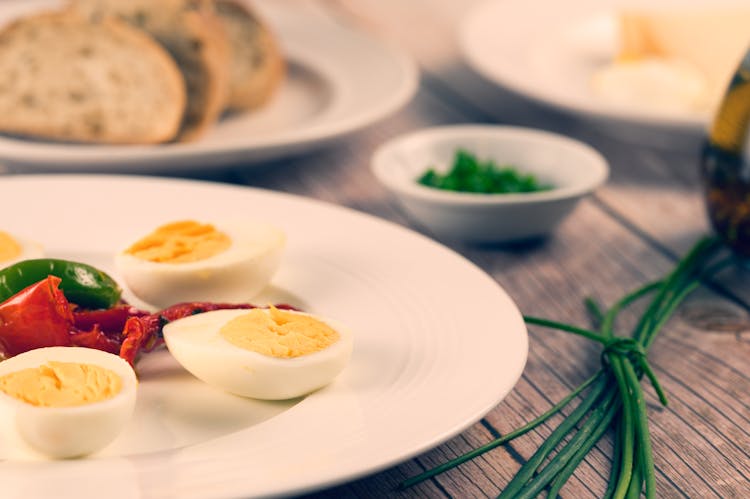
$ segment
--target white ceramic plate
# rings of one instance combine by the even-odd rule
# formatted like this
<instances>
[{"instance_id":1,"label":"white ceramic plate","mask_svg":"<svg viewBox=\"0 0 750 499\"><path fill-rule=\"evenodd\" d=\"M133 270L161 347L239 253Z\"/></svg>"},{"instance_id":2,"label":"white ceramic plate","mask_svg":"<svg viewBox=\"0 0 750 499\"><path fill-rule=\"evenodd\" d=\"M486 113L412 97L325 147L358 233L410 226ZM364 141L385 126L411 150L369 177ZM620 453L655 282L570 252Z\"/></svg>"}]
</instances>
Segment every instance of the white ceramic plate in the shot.
<instances>
[{"instance_id":1,"label":"white ceramic plate","mask_svg":"<svg viewBox=\"0 0 750 499\"><path fill-rule=\"evenodd\" d=\"M304 398L285 402L263 402L231 396L205 385L180 368L166 351L150 353L139 362L140 386L134 419L118 439L98 454L83 460L43 461L26 451L6 420L0 436L0 481L3 498L164 497L197 498L240 497L299 493L345 481L386 468L434 446L467 428L503 399L521 375L527 355L527 330L514 303L495 281L462 257L425 237L374 217L304 198L244 187L178 180L116 176L44 175L0 178L0 206L3 230L41 241L50 256L81 260L113 272L113 252L161 222L188 217L206 220L247 215L274 221L287 232L289 245L282 266L265 295L255 302L286 301L349 325L356 335L352 361L333 384Z\"/></svg>"},{"instance_id":2,"label":"white ceramic plate","mask_svg":"<svg viewBox=\"0 0 750 499\"><path fill-rule=\"evenodd\" d=\"M252 165L261 161L306 151L342 137L387 116L405 104L414 94L417 84L417 69L411 60L400 51L363 33L345 27L330 19L320 10L298 2L260 2L264 16L277 32L289 62L289 74L275 99L260 111L225 117L198 142L147 146L102 146L65 144L35 141L0 135L0 163L17 171L28 169L54 171L123 172L159 172L209 169L226 165ZM0 25L33 9L57 4L51 1L0 0Z\"/></svg>"},{"instance_id":3,"label":"white ceramic plate","mask_svg":"<svg viewBox=\"0 0 750 499\"><path fill-rule=\"evenodd\" d=\"M461 49L469 65L489 80L530 98L564 109L620 124L646 125L662 128L672 128L699 132L705 129L710 114L689 111L657 109L636 105L618 105L596 94L590 86L593 73L611 61L616 52L617 37L615 16L622 5L633 5L635 0L576 0L560 1L538 0L490 0L473 7L462 21L459 31ZM706 4L709 0L664 0L659 2L659 7L672 3ZM641 5L649 5L646 0L640 0Z\"/></svg>"}]
</instances>

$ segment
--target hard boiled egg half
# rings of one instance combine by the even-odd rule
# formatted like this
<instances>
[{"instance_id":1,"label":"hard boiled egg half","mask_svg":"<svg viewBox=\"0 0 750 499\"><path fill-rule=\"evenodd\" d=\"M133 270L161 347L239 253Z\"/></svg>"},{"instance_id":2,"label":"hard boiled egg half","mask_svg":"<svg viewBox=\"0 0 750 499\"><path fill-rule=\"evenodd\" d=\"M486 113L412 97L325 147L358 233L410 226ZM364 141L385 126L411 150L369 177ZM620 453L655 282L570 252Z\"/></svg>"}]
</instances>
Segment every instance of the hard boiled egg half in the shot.
<instances>
[{"instance_id":1,"label":"hard boiled egg half","mask_svg":"<svg viewBox=\"0 0 750 499\"><path fill-rule=\"evenodd\" d=\"M0 269L10 266L19 261L43 257L44 253L41 245L36 242L14 236L7 232L0 230Z\"/></svg>"},{"instance_id":2,"label":"hard boiled egg half","mask_svg":"<svg viewBox=\"0 0 750 499\"><path fill-rule=\"evenodd\" d=\"M216 387L237 395L259 399L278 400L296 397L309 393L331 382L347 366L353 347L351 331L338 322L297 311L281 310L272 307L268 309L236 310L219 310L198 314L169 323L162 329L168 350L182 366L198 378Z\"/></svg>"},{"instance_id":3,"label":"hard boiled egg half","mask_svg":"<svg viewBox=\"0 0 750 499\"><path fill-rule=\"evenodd\" d=\"M207 223L191 220L183 220L163 225L116 255L115 263L127 286L138 298L152 305L163 308L179 302L196 301L229 302L246 302L252 298L268 284L279 265L285 242L285 233L272 225L253 221L242 221Z\"/></svg>"},{"instance_id":4,"label":"hard boiled egg half","mask_svg":"<svg viewBox=\"0 0 750 499\"><path fill-rule=\"evenodd\" d=\"M136 399L137 380L134 371L126 361L115 355L98 350L80 347L47 347L29 351L0 362L0 403L13 412L18 430L25 441L34 449L53 458L66 458L82 456L102 449L119 434L132 415Z\"/></svg>"}]
</instances>

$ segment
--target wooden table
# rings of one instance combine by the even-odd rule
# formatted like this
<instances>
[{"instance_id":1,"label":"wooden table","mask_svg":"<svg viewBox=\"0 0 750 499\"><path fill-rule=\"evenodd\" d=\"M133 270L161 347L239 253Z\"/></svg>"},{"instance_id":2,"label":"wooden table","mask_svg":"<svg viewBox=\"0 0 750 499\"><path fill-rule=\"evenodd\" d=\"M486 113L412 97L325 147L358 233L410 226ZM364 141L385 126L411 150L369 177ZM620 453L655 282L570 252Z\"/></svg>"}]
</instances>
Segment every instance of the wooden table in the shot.
<instances>
[{"instance_id":1,"label":"wooden table","mask_svg":"<svg viewBox=\"0 0 750 499\"><path fill-rule=\"evenodd\" d=\"M484 81L463 63L455 40L456 23L474 1L426 0L331 0L320 2L338 22L357 25L401 45L415 57L422 72L420 88L414 100L398 114L331 148L261 172L238 173L244 183L311 196L365 211L431 235L406 218L369 172L369 158L375 147L390 137L425 126L453 123L500 123L536 127L575 137L596 147L611 162L610 182L581 204L552 237L532 245L478 247L442 240L492 275L515 300L522 312L582 325L588 322L581 298L592 295L609 304L624 293L667 272L681 254L708 230L698 177L699 135L663 136L654 132L650 145L636 144L597 123L532 103ZM750 497L750 322L747 317L750 294L747 270L733 269L718 289L698 291L662 332L649 357L669 396L669 408L661 408L651 389L647 389L659 497ZM484 497L497 495L519 467L550 433L549 425L404 493L393 490L400 481L482 444L541 414L597 368L599 356L597 346L566 334L530 327L530 353L524 375L512 393L470 430L423 455L375 475L322 492L318 496ZM608 435L585 460L563 491L563 498L599 497L605 489L610 463L611 439Z\"/></svg>"},{"instance_id":2,"label":"wooden table","mask_svg":"<svg viewBox=\"0 0 750 499\"><path fill-rule=\"evenodd\" d=\"M393 136L425 126L454 123L499 123L529 126L559 132L592 144L608 158L611 168L610 181L593 196L583 201L552 237L538 243L512 246L473 246L451 241L442 241L484 269L511 295L523 313L579 324L588 323L581 299L591 294L607 304L641 284L663 275L697 238L708 231L697 175L699 136L683 137L677 142L654 135L650 145L636 144L597 123L539 105L495 87L477 76L462 62L455 40L456 21L475 1L439 0L321 0L317 3L299 1L300 8L324 7L336 22L353 24L401 45L415 57L423 73L416 98L397 114L333 146L303 157L275 162L267 168L240 169L202 176L211 180L257 186L318 198L382 217L431 235L407 219L369 171L369 156L378 145ZM647 391L659 497L750 497L750 343L748 311L750 296L747 270L734 269L715 288L698 291L665 328L649 357L669 397L669 408L661 408L649 387ZM323 497L480 497L497 495L519 467L551 432L547 425L493 452L402 493L394 490L399 482L509 431L545 411L598 367L599 349L589 342L566 334L530 327L530 353L524 375L510 395L477 424L439 447L391 469L313 495ZM611 436L607 436L587 457L561 494L568 498L598 497L604 492L610 464Z\"/></svg>"}]
</instances>

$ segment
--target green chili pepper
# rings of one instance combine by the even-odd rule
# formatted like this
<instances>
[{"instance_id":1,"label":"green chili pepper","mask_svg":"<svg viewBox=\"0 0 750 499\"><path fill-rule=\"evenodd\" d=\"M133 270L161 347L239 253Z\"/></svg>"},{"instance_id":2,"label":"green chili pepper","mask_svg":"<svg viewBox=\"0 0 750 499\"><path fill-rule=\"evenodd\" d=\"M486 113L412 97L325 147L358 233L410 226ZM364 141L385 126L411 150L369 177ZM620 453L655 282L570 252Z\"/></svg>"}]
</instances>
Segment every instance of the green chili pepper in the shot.
<instances>
[{"instance_id":1,"label":"green chili pepper","mask_svg":"<svg viewBox=\"0 0 750 499\"><path fill-rule=\"evenodd\" d=\"M104 272L92 266L78 262L49 258L20 261L0 271L0 302L4 301L30 285L40 281L51 275L61 278L60 288L69 301L85 308L93 309L110 308L118 302L121 295L121 291L116 281Z\"/></svg>"}]
</instances>

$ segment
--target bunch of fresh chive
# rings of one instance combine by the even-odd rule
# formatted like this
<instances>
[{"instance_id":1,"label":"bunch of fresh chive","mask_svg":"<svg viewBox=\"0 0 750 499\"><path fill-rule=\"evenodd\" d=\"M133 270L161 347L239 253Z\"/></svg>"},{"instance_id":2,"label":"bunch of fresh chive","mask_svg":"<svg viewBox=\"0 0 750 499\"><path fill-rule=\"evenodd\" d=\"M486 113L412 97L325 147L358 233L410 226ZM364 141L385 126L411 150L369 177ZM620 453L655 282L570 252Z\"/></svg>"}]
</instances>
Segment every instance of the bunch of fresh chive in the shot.
<instances>
[{"instance_id":1,"label":"bunch of fresh chive","mask_svg":"<svg viewBox=\"0 0 750 499\"><path fill-rule=\"evenodd\" d=\"M645 375L653 386L662 404L667 405L667 400L647 360L646 355L657 334L679 305L699 284L701 280L726 264L727 260L710 265L721 245L716 238L704 238L678 263L672 272L663 279L646 285L626 295L605 311L589 298L586 304L598 326L598 332L540 318L524 317L527 323L548 327L582 336L602 344L602 368L541 416L518 429L479 448L403 482L400 487L406 488L443 472L527 433L546 421L585 392L578 404L520 469L501 494L501 498L535 498L546 489L548 498L555 497L587 454L611 427L615 432L614 453L609 483L604 498L638 498L643 491L648 498L655 498L655 474L644 394L639 380ZM629 337L614 335L615 321L619 313L633 303L647 296L653 297Z\"/></svg>"}]
</instances>

